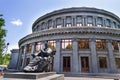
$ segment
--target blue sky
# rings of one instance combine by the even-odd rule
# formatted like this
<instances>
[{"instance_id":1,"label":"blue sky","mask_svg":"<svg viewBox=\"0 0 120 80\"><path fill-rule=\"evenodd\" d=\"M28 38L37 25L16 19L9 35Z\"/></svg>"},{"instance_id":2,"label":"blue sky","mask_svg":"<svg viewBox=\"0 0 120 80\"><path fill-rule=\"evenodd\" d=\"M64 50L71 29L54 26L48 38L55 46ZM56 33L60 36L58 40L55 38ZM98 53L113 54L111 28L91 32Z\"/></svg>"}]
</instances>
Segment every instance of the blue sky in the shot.
<instances>
[{"instance_id":1,"label":"blue sky","mask_svg":"<svg viewBox=\"0 0 120 80\"><path fill-rule=\"evenodd\" d=\"M31 33L32 33L32 25L35 20L41 16L52 11L59 9L73 7L93 7L97 8L104 9L106 10L114 13L120 17L120 0L0 0L0 14L1 14L5 15L2 17L4 18L6 22L5 24L5 28L7 31L7 36L5 37L6 43L9 42L10 44L8 48L10 53L10 50L14 48L18 48L18 41L23 37Z\"/></svg>"}]
</instances>

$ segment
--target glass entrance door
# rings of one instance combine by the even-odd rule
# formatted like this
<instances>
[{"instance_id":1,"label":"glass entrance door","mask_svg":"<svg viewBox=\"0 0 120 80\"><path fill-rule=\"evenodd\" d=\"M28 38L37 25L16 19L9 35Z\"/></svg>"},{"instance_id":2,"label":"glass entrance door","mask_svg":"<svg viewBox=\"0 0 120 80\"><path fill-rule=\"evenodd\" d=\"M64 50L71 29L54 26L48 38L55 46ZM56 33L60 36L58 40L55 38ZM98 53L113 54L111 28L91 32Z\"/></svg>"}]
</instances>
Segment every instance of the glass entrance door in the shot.
<instances>
[{"instance_id":1,"label":"glass entrance door","mask_svg":"<svg viewBox=\"0 0 120 80\"><path fill-rule=\"evenodd\" d=\"M63 71L66 72L70 72L70 65L71 65L70 61L70 57L68 55L67 57L63 57Z\"/></svg>"},{"instance_id":2,"label":"glass entrance door","mask_svg":"<svg viewBox=\"0 0 120 80\"><path fill-rule=\"evenodd\" d=\"M84 72L89 72L89 58L87 57L81 57L81 71Z\"/></svg>"}]
</instances>

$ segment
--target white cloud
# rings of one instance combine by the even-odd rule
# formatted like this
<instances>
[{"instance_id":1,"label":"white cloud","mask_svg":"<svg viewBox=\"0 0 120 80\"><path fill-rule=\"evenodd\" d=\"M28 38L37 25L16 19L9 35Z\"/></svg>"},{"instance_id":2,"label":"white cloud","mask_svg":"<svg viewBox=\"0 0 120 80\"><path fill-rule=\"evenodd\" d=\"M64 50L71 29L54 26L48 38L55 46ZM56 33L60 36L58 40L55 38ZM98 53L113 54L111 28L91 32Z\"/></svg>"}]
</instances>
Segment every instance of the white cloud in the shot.
<instances>
[{"instance_id":1,"label":"white cloud","mask_svg":"<svg viewBox=\"0 0 120 80\"><path fill-rule=\"evenodd\" d=\"M19 26L23 25L23 22L19 19L15 19L17 20L12 20L10 23L14 25Z\"/></svg>"}]
</instances>

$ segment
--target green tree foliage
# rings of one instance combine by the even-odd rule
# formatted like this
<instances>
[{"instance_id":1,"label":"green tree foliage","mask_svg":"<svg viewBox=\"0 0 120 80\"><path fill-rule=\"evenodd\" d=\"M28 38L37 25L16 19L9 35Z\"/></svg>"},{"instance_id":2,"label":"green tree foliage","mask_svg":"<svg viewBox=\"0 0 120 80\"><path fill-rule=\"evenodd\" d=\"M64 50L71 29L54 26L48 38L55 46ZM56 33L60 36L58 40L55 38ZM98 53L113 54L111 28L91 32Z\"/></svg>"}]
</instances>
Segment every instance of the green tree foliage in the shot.
<instances>
[{"instance_id":1,"label":"green tree foliage","mask_svg":"<svg viewBox=\"0 0 120 80\"><path fill-rule=\"evenodd\" d=\"M4 60L4 65L9 65L10 58L10 54L6 54L3 58L4 58L5 62ZM5 60L5 58L6 58L6 59Z\"/></svg>"},{"instance_id":2,"label":"green tree foliage","mask_svg":"<svg viewBox=\"0 0 120 80\"><path fill-rule=\"evenodd\" d=\"M3 64L3 54L2 54L5 46L5 42L4 38L6 35L6 30L4 28L5 24L5 20L1 17L4 16L0 14L0 64Z\"/></svg>"}]
</instances>

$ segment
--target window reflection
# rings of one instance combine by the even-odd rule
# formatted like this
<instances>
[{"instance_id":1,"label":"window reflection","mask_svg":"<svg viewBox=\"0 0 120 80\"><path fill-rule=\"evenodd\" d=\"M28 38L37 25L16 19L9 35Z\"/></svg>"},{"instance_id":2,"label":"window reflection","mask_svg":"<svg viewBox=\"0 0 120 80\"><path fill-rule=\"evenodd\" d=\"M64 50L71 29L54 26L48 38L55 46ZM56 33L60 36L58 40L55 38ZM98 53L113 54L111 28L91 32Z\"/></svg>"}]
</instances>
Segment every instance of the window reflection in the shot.
<instances>
[{"instance_id":1,"label":"window reflection","mask_svg":"<svg viewBox=\"0 0 120 80\"><path fill-rule=\"evenodd\" d=\"M76 23L77 27L81 27L82 25L82 23L77 23L77 25Z\"/></svg>"},{"instance_id":2,"label":"window reflection","mask_svg":"<svg viewBox=\"0 0 120 80\"><path fill-rule=\"evenodd\" d=\"M96 40L96 49L99 50L106 50L106 44L105 40Z\"/></svg>"},{"instance_id":3,"label":"window reflection","mask_svg":"<svg viewBox=\"0 0 120 80\"><path fill-rule=\"evenodd\" d=\"M107 62L106 57L99 57L99 67L102 68L107 68Z\"/></svg>"},{"instance_id":4,"label":"window reflection","mask_svg":"<svg viewBox=\"0 0 120 80\"><path fill-rule=\"evenodd\" d=\"M72 26L71 23L67 23L66 26L67 27L71 27Z\"/></svg>"},{"instance_id":5,"label":"window reflection","mask_svg":"<svg viewBox=\"0 0 120 80\"><path fill-rule=\"evenodd\" d=\"M32 44L28 44L27 47L27 52L30 53L31 53L32 48Z\"/></svg>"},{"instance_id":6,"label":"window reflection","mask_svg":"<svg viewBox=\"0 0 120 80\"><path fill-rule=\"evenodd\" d=\"M49 48L53 49L51 50L56 50L56 41L52 40L54 41L48 41L48 44Z\"/></svg>"},{"instance_id":7,"label":"window reflection","mask_svg":"<svg viewBox=\"0 0 120 80\"><path fill-rule=\"evenodd\" d=\"M41 49L41 47L42 43L40 42L36 42L35 45L35 52L39 52Z\"/></svg>"},{"instance_id":8,"label":"window reflection","mask_svg":"<svg viewBox=\"0 0 120 80\"><path fill-rule=\"evenodd\" d=\"M116 66L116 68L120 69L120 58L115 58Z\"/></svg>"},{"instance_id":9,"label":"window reflection","mask_svg":"<svg viewBox=\"0 0 120 80\"><path fill-rule=\"evenodd\" d=\"M55 27L60 28L62 27L62 25L58 25Z\"/></svg>"},{"instance_id":10,"label":"window reflection","mask_svg":"<svg viewBox=\"0 0 120 80\"><path fill-rule=\"evenodd\" d=\"M78 42L78 48L81 49L89 49L89 40L87 39L79 39Z\"/></svg>"},{"instance_id":11,"label":"window reflection","mask_svg":"<svg viewBox=\"0 0 120 80\"><path fill-rule=\"evenodd\" d=\"M70 39L64 39L66 40L62 40L62 49L72 49L72 40Z\"/></svg>"},{"instance_id":12,"label":"window reflection","mask_svg":"<svg viewBox=\"0 0 120 80\"><path fill-rule=\"evenodd\" d=\"M24 46L22 46L21 49L21 53L24 54Z\"/></svg>"},{"instance_id":13,"label":"window reflection","mask_svg":"<svg viewBox=\"0 0 120 80\"><path fill-rule=\"evenodd\" d=\"M112 42L112 46L114 51L119 51L118 42L113 40Z\"/></svg>"}]
</instances>

